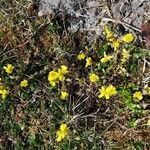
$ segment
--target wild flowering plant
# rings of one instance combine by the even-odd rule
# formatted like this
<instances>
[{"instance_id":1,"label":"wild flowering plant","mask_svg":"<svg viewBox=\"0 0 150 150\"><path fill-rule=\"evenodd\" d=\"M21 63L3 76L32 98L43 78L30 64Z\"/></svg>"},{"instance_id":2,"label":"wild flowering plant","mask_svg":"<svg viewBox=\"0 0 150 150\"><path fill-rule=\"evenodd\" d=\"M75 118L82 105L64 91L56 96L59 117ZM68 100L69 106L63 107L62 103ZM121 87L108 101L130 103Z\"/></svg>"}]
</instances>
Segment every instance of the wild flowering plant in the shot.
<instances>
[{"instance_id":1,"label":"wild flowering plant","mask_svg":"<svg viewBox=\"0 0 150 150\"><path fill-rule=\"evenodd\" d=\"M0 83L0 95L3 100L6 99L6 98L8 94L8 92L4 86Z\"/></svg>"},{"instance_id":2,"label":"wild flowering plant","mask_svg":"<svg viewBox=\"0 0 150 150\"><path fill-rule=\"evenodd\" d=\"M58 79L59 75L57 71L50 71L48 75L48 80L51 86L55 86L56 84L57 82L58 84Z\"/></svg>"},{"instance_id":3,"label":"wild flowering plant","mask_svg":"<svg viewBox=\"0 0 150 150\"><path fill-rule=\"evenodd\" d=\"M63 76L69 72L68 69L68 67L64 65L62 65L58 70L58 77L60 81L64 80L65 77Z\"/></svg>"},{"instance_id":4,"label":"wild flowering plant","mask_svg":"<svg viewBox=\"0 0 150 150\"><path fill-rule=\"evenodd\" d=\"M127 61L128 59L129 61L130 56L131 56L129 51L128 51L124 48L122 51L122 59L121 59L123 63Z\"/></svg>"},{"instance_id":5,"label":"wild flowering plant","mask_svg":"<svg viewBox=\"0 0 150 150\"><path fill-rule=\"evenodd\" d=\"M86 59L86 67L91 66L93 63L92 59L93 58L89 57L87 58Z\"/></svg>"},{"instance_id":6,"label":"wild flowering plant","mask_svg":"<svg viewBox=\"0 0 150 150\"><path fill-rule=\"evenodd\" d=\"M13 72L14 68L15 67L11 64L8 64L2 68L4 69L6 73L11 74Z\"/></svg>"},{"instance_id":7,"label":"wild flowering plant","mask_svg":"<svg viewBox=\"0 0 150 150\"><path fill-rule=\"evenodd\" d=\"M121 44L121 41L119 40L113 40L111 46L113 49L114 47L114 51L118 50Z\"/></svg>"},{"instance_id":8,"label":"wild flowering plant","mask_svg":"<svg viewBox=\"0 0 150 150\"><path fill-rule=\"evenodd\" d=\"M86 59L85 58L85 54L83 53L81 53L77 55L77 59L80 60Z\"/></svg>"},{"instance_id":9,"label":"wild flowering plant","mask_svg":"<svg viewBox=\"0 0 150 150\"><path fill-rule=\"evenodd\" d=\"M139 101L143 99L142 93L140 91L136 91L133 95L134 100Z\"/></svg>"},{"instance_id":10,"label":"wild flowering plant","mask_svg":"<svg viewBox=\"0 0 150 150\"><path fill-rule=\"evenodd\" d=\"M105 26L104 29L104 34L106 38L106 40L107 40L109 45L111 45L111 46L114 50L114 51L118 50L123 47L124 43L127 43L128 44L134 41L134 39L135 39L133 34L132 33L128 33L124 35L120 38L117 37L111 29L107 26Z\"/></svg>"},{"instance_id":11,"label":"wild flowering plant","mask_svg":"<svg viewBox=\"0 0 150 150\"><path fill-rule=\"evenodd\" d=\"M27 87L28 85L28 80L25 79L21 81L20 86L21 87Z\"/></svg>"},{"instance_id":12,"label":"wild flowering plant","mask_svg":"<svg viewBox=\"0 0 150 150\"><path fill-rule=\"evenodd\" d=\"M74 61L67 59L67 55L59 53L62 57L58 57L56 62L55 54L50 56L50 59L43 56L46 51L46 57L49 50L42 52L42 59L35 59L43 62L42 66L46 66L50 63L54 63L55 66L59 65L59 67L50 70L47 76L50 86L58 88L50 90L42 89L44 86L39 87L35 86L30 86L34 88L27 90L23 90L19 93L15 93L19 87L23 88L29 86L28 79L23 79L19 84L15 85L15 81L19 78L19 75L13 76L12 78L8 78L8 76L2 75L6 80L5 85L10 86L8 89L12 94L6 106L14 104L13 98L18 99L16 102L19 100L19 96L21 96L21 103L17 104L19 108L23 106L23 111L19 109L13 121L18 120L12 125L13 130L15 127L20 130L21 126L21 134L27 138L28 124L32 126L34 134L31 144L33 147L37 147L38 142L41 148L41 143L44 143L47 149L48 144L53 145L51 149L62 149L71 148L76 143L78 148L83 142L89 149L89 137L85 137L91 135L90 140L96 145L95 143L99 134L95 136L95 138L92 137L93 133L90 134L88 128L93 132L93 121L87 117L83 117L93 113L96 115L100 114L95 112L96 110L101 111L101 106L103 105L97 105L96 97L103 100L107 100L115 98L118 100L114 101L111 101L113 106L117 106L109 109L110 113L115 113L116 109L121 105L121 110L126 112L122 114L127 114L123 121L119 122L122 126L124 120L129 119L128 116L134 112L141 109L141 104L138 102L146 98L150 92L150 87L146 86L145 90L147 95L143 97L144 92L137 91L138 88L130 90L127 86L131 79L136 80L136 76L133 76L128 72L129 68L132 64L133 45L131 44L135 39L133 34L129 33L119 37L107 26L104 29L105 40L103 37L99 42L93 44L91 49L88 51L75 54L76 57ZM60 119L69 120L74 127L72 129L78 128L76 133L69 139L69 147L66 142L54 145L57 142L50 142L49 139L53 141L53 135L55 141L59 142L63 141L69 134L69 128L66 123L62 123L57 131L54 130L54 133L50 134L49 131L53 132L54 126L60 122ZM6 99L8 94L7 88L0 83L0 99ZM36 101L30 105L25 105L28 99L33 98L28 94L35 93L36 95L36 91L40 91L36 97L37 101ZM11 64L6 64L2 69L8 74L12 74L14 70L14 66ZM36 78L33 82L38 82L36 85L41 85L40 80L45 81L45 77L41 78L43 71L42 69L39 76L33 76ZM103 119L106 120L106 126L109 125L109 119L106 114ZM70 63L70 71L66 65L61 65L59 64L65 62ZM76 141L75 137L81 134L82 136L81 141ZM72 49L68 48L67 54L72 54ZM23 115L24 109L27 114L29 109L29 115ZM126 108L133 112L128 114ZM147 125L150 125L150 119L145 121L147 121ZM106 105L103 110L108 110L106 102ZM27 146L30 144L31 139L28 140ZM87 129L84 123L88 124L89 126ZM66 80L68 73L70 79ZM98 96L94 92L98 90ZM21 68L18 72L22 75L21 70ZM111 116L121 115L118 113ZM38 131L41 126L43 130ZM13 109L10 107L10 114ZM17 69L20 66L15 65ZM49 118L44 116L53 116ZM20 118L23 117L23 123ZM27 75L34 75L34 73L29 74ZM87 133L83 134L86 129ZM29 147L30 150L35 148ZM73 55L77 51L73 51ZM15 69L16 75L18 71ZM42 122L44 117L45 122ZM29 117L24 119L25 116ZM55 96L55 95L57 95L57 100ZM96 146L95 149L99 149ZM100 104L103 102L99 101ZM116 87L112 85L117 85ZM117 94L120 96L115 96ZM14 95L17 94L17 97ZM42 38L41 42L43 42ZM12 135L8 133L8 135Z\"/></svg>"},{"instance_id":13,"label":"wild flowering plant","mask_svg":"<svg viewBox=\"0 0 150 150\"><path fill-rule=\"evenodd\" d=\"M100 98L105 97L106 99L110 99L109 98L117 93L116 88L112 85L108 85L110 86L102 86L100 90L99 88L99 93L100 93L98 97Z\"/></svg>"},{"instance_id":14,"label":"wild flowering plant","mask_svg":"<svg viewBox=\"0 0 150 150\"><path fill-rule=\"evenodd\" d=\"M112 59L113 57L109 55L105 55L107 54L104 52L104 56L105 57L101 58L101 62L104 63L106 63Z\"/></svg>"},{"instance_id":15,"label":"wild flowering plant","mask_svg":"<svg viewBox=\"0 0 150 150\"><path fill-rule=\"evenodd\" d=\"M127 33L129 34L125 34L122 38L122 42L123 41L126 43L131 43L134 39L134 37L132 33Z\"/></svg>"},{"instance_id":16,"label":"wild flowering plant","mask_svg":"<svg viewBox=\"0 0 150 150\"><path fill-rule=\"evenodd\" d=\"M94 73L90 73L89 78L91 82L95 82L99 81L99 76Z\"/></svg>"},{"instance_id":17,"label":"wild flowering plant","mask_svg":"<svg viewBox=\"0 0 150 150\"><path fill-rule=\"evenodd\" d=\"M58 71L54 71L54 70L49 72L48 76L48 80L51 86L56 86L56 85L59 81L63 81L65 79L65 75L69 72L68 69L68 67L64 65L62 65L59 69L58 67Z\"/></svg>"},{"instance_id":18,"label":"wild flowering plant","mask_svg":"<svg viewBox=\"0 0 150 150\"><path fill-rule=\"evenodd\" d=\"M69 96L69 94L65 91L61 91L60 99L62 100L66 100Z\"/></svg>"},{"instance_id":19,"label":"wild flowering plant","mask_svg":"<svg viewBox=\"0 0 150 150\"><path fill-rule=\"evenodd\" d=\"M69 129L67 125L68 124L63 123L60 125L60 129L56 132L56 141L59 142L63 139L68 135Z\"/></svg>"}]
</instances>

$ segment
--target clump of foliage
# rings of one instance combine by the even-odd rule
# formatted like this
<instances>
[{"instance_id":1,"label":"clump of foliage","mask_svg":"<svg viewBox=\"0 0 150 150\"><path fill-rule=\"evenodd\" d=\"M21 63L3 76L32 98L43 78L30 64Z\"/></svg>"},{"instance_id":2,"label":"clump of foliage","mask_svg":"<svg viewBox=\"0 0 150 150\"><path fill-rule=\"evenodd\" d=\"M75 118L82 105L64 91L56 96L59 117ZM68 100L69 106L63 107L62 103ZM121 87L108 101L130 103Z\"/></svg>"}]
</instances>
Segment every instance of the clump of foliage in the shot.
<instances>
[{"instance_id":1,"label":"clump of foliage","mask_svg":"<svg viewBox=\"0 0 150 150\"><path fill-rule=\"evenodd\" d=\"M75 35L69 34L65 37L59 35L60 28L56 21L53 25L48 23L46 19L42 18L36 18L37 5L33 3L25 2L25 5L21 2L14 2L13 14L11 16L5 2L3 1L5 9L10 16L9 17L2 11L0 15L2 22L2 28L0 30L0 116L1 123L0 128L0 133L1 149L58 149L62 150L91 149L137 149L143 150L147 148L149 143L149 133L150 119L148 107L149 107L150 90L149 81L143 83L145 76L149 71L149 62L150 51L141 47L137 47L135 43L136 39L134 33L126 33L120 36L115 30L108 25L103 26L102 41L97 38L93 43L89 45L84 43L77 45ZM22 9L17 12L18 8ZM4 17L8 17L6 21Z\"/></svg>"}]
</instances>

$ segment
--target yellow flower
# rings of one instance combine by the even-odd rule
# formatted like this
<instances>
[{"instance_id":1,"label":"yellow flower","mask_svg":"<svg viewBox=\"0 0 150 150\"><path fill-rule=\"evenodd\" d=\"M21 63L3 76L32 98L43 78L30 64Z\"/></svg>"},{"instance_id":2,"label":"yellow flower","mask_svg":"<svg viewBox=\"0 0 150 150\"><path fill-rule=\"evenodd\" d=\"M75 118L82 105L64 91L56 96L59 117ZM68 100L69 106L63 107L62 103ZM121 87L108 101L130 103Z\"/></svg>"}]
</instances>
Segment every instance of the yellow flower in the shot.
<instances>
[{"instance_id":1,"label":"yellow flower","mask_svg":"<svg viewBox=\"0 0 150 150\"><path fill-rule=\"evenodd\" d=\"M58 81L51 81L49 82L52 87L55 87L57 82Z\"/></svg>"},{"instance_id":2,"label":"yellow flower","mask_svg":"<svg viewBox=\"0 0 150 150\"><path fill-rule=\"evenodd\" d=\"M57 71L50 71L48 75L48 80L53 87L54 85L55 87L56 83L58 83L60 79L61 82L64 78L64 75L68 73L69 71L68 72L68 67L64 65L63 65L58 69L58 73Z\"/></svg>"},{"instance_id":3,"label":"yellow flower","mask_svg":"<svg viewBox=\"0 0 150 150\"><path fill-rule=\"evenodd\" d=\"M138 91L133 94L133 98L135 98L135 100L139 101L143 99L142 93L139 91Z\"/></svg>"},{"instance_id":4,"label":"yellow flower","mask_svg":"<svg viewBox=\"0 0 150 150\"><path fill-rule=\"evenodd\" d=\"M68 72L68 67L64 65L62 65L58 70L58 77L61 82L64 78L64 75L68 73L69 71Z\"/></svg>"},{"instance_id":5,"label":"yellow flower","mask_svg":"<svg viewBox=\"0 0 150 150\"><path fill-rule=\"evenodd\" d=\"M54 71L50 71L48 75L48 80L52 86L55 86L58 81L59 74L57 73L59 72Z\"/></svg>"},{"instance_id":6,"label":"yellow flower","mask_svg":"<svg viewBox=\"0 0 150 150\"><path fill-rule=\"evenodd\" d=\"M115 87L111 85L107 86L109 87L102 86L100 90L99 88L99 91L100 93L98 97L100 98L105 97L107 99L109 99L111 96L116 94L117 92Z\"/></svg>"},{"instance_id":7,"label":"yellow flower","mask_svg":"<svg viewBox=\"0 0 150 150\"><path fill-rule=\"evenodd\" d=\"M7 94L8 96L8 91L5 89L0 89L0 93L1 97L3 100L6 99Z\"/></svg>"},{"instance_id":8,"label":"yellow flower","mask_svg":"<svg viewBox=\"0 0 150 150\"><path fill-rule=\"evenodd\" d=\"M85 59L85 54L83 53L81 53L77 55L77 59L80 60Z\"/></svg>"},{"instance_id":9,"label":"yellow flower","mask_svg":"<svg viewBox=\"0 0 150 150\"><path fill-rule=\"evenodd\" d=\"M56 133L56 141L59 142L63 139L68 135L69 130L67 126L68 125L64 123L62 124L61 124L60 128Z\"/></svg>"},{"instance_id":10,"label":"yellow flower","mask_svg":"<svg viewBox=\"0 0 150 150\"><path fill-rule=\"evenodd\" d=\"M114 58L112 56L108 55L107 56L105 52L104 51L104 56L101 60L102 63L107 63L110 59Z\"/></svg>"},{"instance_id":11,"label":"yellow flower","mask_svg":"<svg viewBox=\"0 0 150 150\"><path fill-rule=\"evenodd\" d=\"M21 81L20 86L21 87L27 87L28 85L28 80L25 79Z\"/></svg>"},{"instance_id":12,"label":"yellow flower","mask_svg":"<svg viewBox=\"0 0 150 150\"><path fill-rule=\"evenodd\" d=\"M49 82L50 81L54 81L57 80L58 76L58 73L55 71L50 71L48 77Z\"/></svg>"},{"instance_id":13,"label":"yellow flower","mask_svg":"<svg viewBox=\"0 0 150 150\"><path fill-rule=\"evenodd\" d=\"M114 42L113 40L112 47L112 49L113 47L115 51L119 49L120 45L120 41L119 40L115 40Z\"/></svg>"},{"instance_id":14,"label":"yellow flower","mask_svg":"<svg viewBox=\"0 0 150 150\"><path fill-rule=\"evenodd\" d=\"M8 64L2 68L4 69L6 73L11 74L13 72L14 66L11 64Z\"/></svg>"},{"instance_id":15,"label":"yellow flower","mask_svg":"<svg viewBox=\"0 0 150 150\"><path fill-rule=\"evenodd\" d=\"M125 35L122 37L122 40L126 43L131 43L134 39L134 38L133 34L129 33Z\"/></svg>"},{"instance_id":16,"label":"yellow flower","mask_svg":"<svg viewBox=\"0 0 150 150\"><path fill-rule=\"evenodd\" d=\"M61 81L63 81L65 77L63 73L62 74L61 69L58 69L58 79Z\"/></svg>"},{"instance_id":17,"label":"yellow flower","mask_svg":"<svg viewBox=\"0 0 150 150\"><path fill-rule=\"evenodd\" d=\"M69 94L65 91L61 91L60 99L65 100L68 98Z\"/></svg>"},{"instance_id":18,"label":"yellow flower","mask_svg":"<svg viewBox=\"0 0 150 150\"><path fill-rule=\"evenodd\" d=\"M7 98L6 97L8 94L8 92L4 86L0 83L0 95L3 100Z\"/></svg>"},{"instance_id":19,"label":"yellow flower","mask_svg":"<svg viewBox=\"0 0 150 150\"><path fill-rule=\"evenodd\" d=\"M93 63L92 59L90 58L92 57L88 57L86 60L86 67L91 66Z\"/></svg>"},{"instance_id":20,"label":"yellow flower","mask_svg":"<svg viewBox=\"0 0 150 150\"><path fill-rule=\"evenodd\" d=\"M90 73L90 74L89 78L91 82L95 82L99 81L99 77L94 73Z\"/></svg>"},{"instance_id":21,"label":"yellow flower","mask_svg":"<svg viewBox=\"0 0 150 150\"><path fill-rule=\"evenodd\" d=\"M60 72L63 74L67 74L69 71L68 72L68 67L64 65L63 64L60 68Z\"/></svg>"}]
</instances>

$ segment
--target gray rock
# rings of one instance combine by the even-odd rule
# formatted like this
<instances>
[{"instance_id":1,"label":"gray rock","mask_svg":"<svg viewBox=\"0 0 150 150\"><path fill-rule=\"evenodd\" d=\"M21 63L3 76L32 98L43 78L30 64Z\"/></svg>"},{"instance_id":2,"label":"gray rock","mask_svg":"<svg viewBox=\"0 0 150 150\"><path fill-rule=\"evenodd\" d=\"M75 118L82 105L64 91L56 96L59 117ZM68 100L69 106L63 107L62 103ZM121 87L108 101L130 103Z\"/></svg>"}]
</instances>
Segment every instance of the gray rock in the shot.
<instances>
[{"instance_id":1,"label":"gray rock","mask_svg":"<svg viewBox=\"0 0 150 150\"><path fill-rule=\"evenodd\" d=\"M99 6L101 5L102 1L103 0L96 0L98 1L90 0L41 0L40 3L39 7L39 11L38 15L40 16L45 15L54 15L54 16L59 14L68 15L69 17L68 21L70 22L70 26L67 28L70 29L72 31L76 31L80 29L82 30L86 30L95 28L99 20L99 15L102 9L101 10Z\"/></svg>"},{"instance_id":2,"label":"gray rock","mask_svg":"<svg viewBox=\"0 0 150 150\"><path fill-rule=\"evenodd\" d=\"M150 1L148 0L131 0L133 1L127 0L114 0L110 1L100 0L40 0L39 11L38 15L40 16L44 15L51 16L51 15L55 17L61 15L66 19L64 22L69 22L69 24L65 23L65 29L69 30L70 31L75 32L79 30L82 31L96 31L97 34L101 34L101 29L102 31L99 21L104 17L106 17L123 21L138 28L140 28L141 24L145 20L147 16L150 16Z\"/></svg>"}]
</instances>

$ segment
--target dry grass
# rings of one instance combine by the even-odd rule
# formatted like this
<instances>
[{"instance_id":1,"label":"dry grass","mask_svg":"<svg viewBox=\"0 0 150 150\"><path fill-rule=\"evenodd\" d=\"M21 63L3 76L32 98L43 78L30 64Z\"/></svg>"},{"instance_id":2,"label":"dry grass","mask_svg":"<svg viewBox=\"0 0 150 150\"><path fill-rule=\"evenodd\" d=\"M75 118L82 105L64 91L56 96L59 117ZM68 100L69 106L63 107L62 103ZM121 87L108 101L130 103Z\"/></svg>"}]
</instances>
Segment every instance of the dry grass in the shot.
<instances>
[{"instance_id":1,"label":"dry grass","mask_svg":"<svg viewBox=\"0 0 150 150\"><path fill-rule=\"evenodd\" d=\"M27 149L31 150L36 149L49 150L53 149L60 150L74 150L78 149L107 150L116 149L120 150L124 149L149 150L150 139L149 127L147 124L149 117L149 102L150 96L145 91L145 85L149 86L149 70L150 72L149 50L144 47L143 43L137 44L136 43L122 45L131 50L131 58L125 64L121 65L120 60L121 56L121 52L114 52L113 48L109 45L107 40L103 34L91 44L87 40L86 33L62 34L60 25L54 17L53 24L50 24L48 20L44 17L40 18L37 16L38 8L38 1L31 2L24 0L15 1L5 0L1 0L0 5L1 9L0 14L0 76L2 84L8 89L9 93L6 99L0 101L0 149L21 150ZM57 70L62 64L68 66L69 72L66 77L66 80L58 83L56 87L51 87L48 81L48 73L52 70ZM98 99L99 88L103 85L108 85L113 84L119 93L108 100L104 98ZM68 123L70 131L68 137L58 143L56 140L56 132L62 122ZM80 51L83 51L87 57L91 57L94 63L91 67L85 68L85 60L80 61L76 58ZM103 56L104 51L115 55L110 64L101 64L100 60ZM100 82L96 84L89 81L89 72L96 72L100 77ZM139 102L135 102L132 97L133 93L139 89L143 94L143 99ZM4 71L3 66L9 63L15 66L13 74L9 75ZM59 100L60 91L65 88L69 94L69 99L65 101ZM29 86L25 88L20 88L19 85L23 79L29 80ZM115 33L120 36L119 31L115 30L116 24L111 24ZM123 66L127 71L126 73L119 73Z\"/></svg>"}]
</instances>

